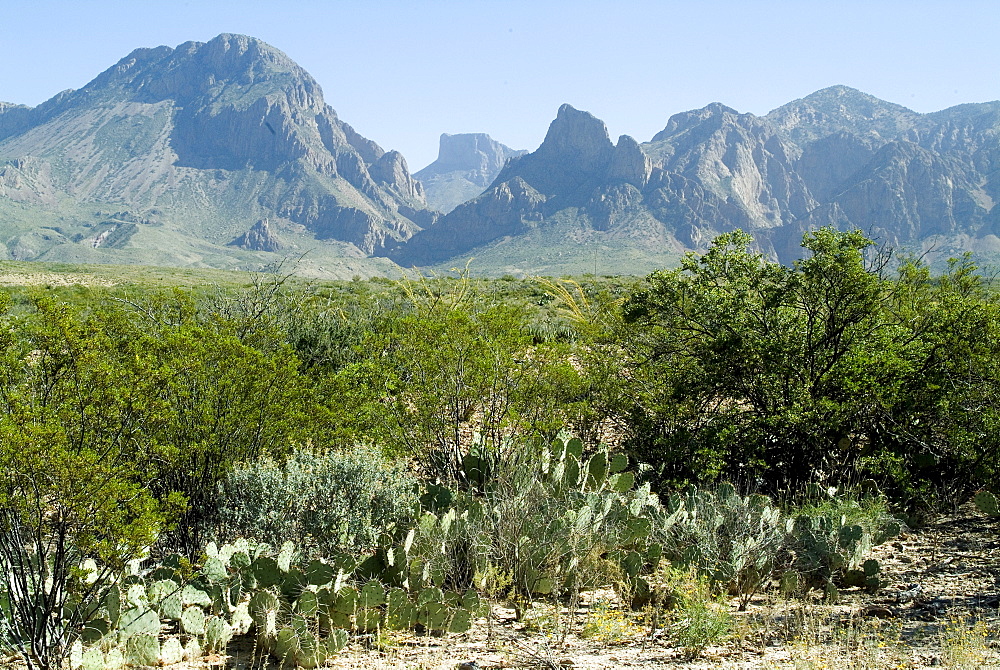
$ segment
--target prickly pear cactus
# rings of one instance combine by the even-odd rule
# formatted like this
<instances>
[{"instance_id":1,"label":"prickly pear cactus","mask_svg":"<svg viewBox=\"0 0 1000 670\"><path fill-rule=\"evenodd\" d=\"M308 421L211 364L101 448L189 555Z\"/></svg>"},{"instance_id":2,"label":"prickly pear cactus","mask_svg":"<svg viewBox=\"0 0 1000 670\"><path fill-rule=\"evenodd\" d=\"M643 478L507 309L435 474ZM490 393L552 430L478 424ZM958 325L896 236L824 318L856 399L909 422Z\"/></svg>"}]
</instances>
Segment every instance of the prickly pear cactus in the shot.
<instances>
[{"instance_id":1,"label":"prickly pear cactus","mask_svg":"<svg viewBox=\"0 0 1000 670\"><path fill-rule=\"evenodd\" d=\"M981 490L974 495L974 502L978 509L989 516L995 517L1000 516L1000 503L995 495L989 491Z\"/></svg>"}]
</instances>

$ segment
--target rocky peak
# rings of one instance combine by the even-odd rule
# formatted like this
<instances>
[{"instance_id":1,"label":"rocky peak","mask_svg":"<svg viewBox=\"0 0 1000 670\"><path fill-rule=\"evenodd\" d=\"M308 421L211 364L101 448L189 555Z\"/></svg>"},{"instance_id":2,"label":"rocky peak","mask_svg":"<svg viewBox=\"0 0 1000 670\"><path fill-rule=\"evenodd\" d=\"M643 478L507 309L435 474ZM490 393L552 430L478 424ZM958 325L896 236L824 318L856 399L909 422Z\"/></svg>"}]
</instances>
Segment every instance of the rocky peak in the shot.
<instances>
[{"instance_id":1,"label":"rocky peak","mask_svg":"<svg viewBox=\"0 0 1000 670\"><path fill-rule=\"evenodd\" d=\"M577 110L568 104L563 104L559 109L555 120L551 123L544 141L534 154L541 159L553 158L563 161L575 171L585 173L593 172L606 166L614 149L605 123L588 112Z\"/></svg>"},{"instance_id":2,"label":"rocky peak","mask_svg":"<svg viewBox=\"0 0 1000 670\"><path fill-rule=\"evenodd\" d=\"M244 109L264 95L280 93L295 107L322 107L322 92L315 80L284 53L259 39L243 35L222 34L205 43L187 41L174 49L165 46L137 49L100 75L78 92L82 96L99 96L103 91L122 89L138 101L153 102L169 99L184 105L219 104Z\"/></svg>"},{"instance_id":3,"label":"rocky peak","mask_svg":"<svg viewBox=\"0 0 1000 670\"><path fill-rule=\"evenodd\" d=\"M243 200L254 218L287 220L304 228L296 231L350 243L367 252L408 237L418 228L404 210L419 219L426 205L420 184L411 177L399 152L386 152L341 121L325 101L314 79L280 50L249 36L224 34L209 41L135 50L78 91L66 92L33 109L0 107L0 140L4 159L32 155L66 164L60 186L80 198L141 200L144 206L159 206L180 182L211 183L204 207L210 226L225 218L227 237L230 202ZM274 245L266 225L260 224L234 243L262 249Z\"/></svg>"},{"instance_id":4,"label":"rocky peak","mask_svg":"<svg viewBox=\"0 0 1000 670\"><path fill-rule=\"evenodd\" d=\"M782 225L808 212L816 203L793 167L798 149L780 136L775 126L767 120L752 114L742 114L717 102L700 109L673 115L665 128L644 147L657 168L692 179L739 213L736 217L755 228L768 228ZM667 191L659 197L669 199Z\"/></svg>"},{"instance_id":5,"label":"rocky peak","mask_svg":"<svg viewBox=\"0 0 1000 670\"><path fill-rule=\"evenodd\" d=\"M607 175L608 180L614 182L623 182L631 184L641 189L648 183L652 168L651 160L643 151L639 144L631 137L623 134L619 139L612 156Z\"/></svg>"},{"instance_id":6,"label":"rocky peak","mask_svg":"<svg viewBox=\"0 0 1000 670\"><path fill-rule=\"evenodd\" d=\"M663 141L696 128L701 129L703 133L717 131L726 121L730 121L741 115L736 110L716 102L710 104L703 108L674 114L669 118L665 128L654 136L651 141L653 143Z\"/></svg>"},{"instance_id":7,"label":"rocky peak","mask_svg":"<svg viewBox=\"0 0 1000 670\"><path fill-rule=\"evenodd\" d=\"M508 163L496 178L495 183L501 183L519 176L539 192L547 196L561 194L564 207L573 201L581 205L589 199L592 190L607 179L607 174L615 149L604 123L589 113L564 104L560 108L541 146L535 151Z\"/></svg>"},{"instance_id":8,"label":"rocky peak","mask_svg":"<svg viewBox=\"0 0 1000 670\"><path fill-rule=\"evenodd\" d=\"M239 247L248 250L274 252L279 251L285 247L282 242L270 227L269 220L265 218L260 220L251 227L248 231L231 242L230 245Z\"/></svg>"},{"instance_id":9,"label":"rocky peak","mask_svg":"<svg viewBox=\"0 0 1000 670\"><path fill-rule=\"evenodd\" d=\"M459 205L480 195L494 180L510 158L523 155L527 152L512 149L483 133L441 134L438 159L413 175L424 184L427 201L431 207L443 212L449 212Z\"/></svg>"},{"instance_id":10,"label":"rocky peak","mask_svg":"<svg viewBox=\"0 0 1000 670\"><path fill-rule=\"evenodd\" d=\"M378 184L388 187L407 199L423 199L423 193L421 184L410 176L405 159L398 151L393 150L385 153L372 164L368 169L371 178Z\"/></svg>"},{"instance_id":11,"label":"rocky peak","mask_svg":"<svg viewBox=\"0 0 1000 670\"><path fill-rule=\"evenodd\" d=\"M505 145L492 139L488 134L482 133L450 134L444 133L440 138L438 159L432 164L437 172L456 171L460 170L484 176L489 175L495 176L504 165L507 159L515 155L522 155L525 151L516 151Z\"/></svg>"},{"instance_id":12,"label":"rocky peak","mask_svg":"<svg viewBox=\"0 0 1000 670\"><path fill-rule=\"evenodd\" d=\"M826 88L777 108L766 115L767 119L799 145L803 145L839 131L844 131L862 135L870 135L886 141L900 137L917 125L921 115L903 106L885 101L847 86L838 85Z\"/></svg>"}]
</instances>

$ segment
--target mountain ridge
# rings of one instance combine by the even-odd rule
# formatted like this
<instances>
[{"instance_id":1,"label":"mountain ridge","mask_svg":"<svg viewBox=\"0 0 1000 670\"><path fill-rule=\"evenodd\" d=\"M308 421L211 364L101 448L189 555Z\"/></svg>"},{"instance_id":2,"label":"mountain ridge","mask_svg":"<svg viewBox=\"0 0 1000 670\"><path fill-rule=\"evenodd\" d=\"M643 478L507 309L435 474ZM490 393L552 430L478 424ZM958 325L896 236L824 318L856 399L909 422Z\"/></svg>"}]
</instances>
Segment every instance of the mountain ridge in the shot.
<instances>
[{"instance_id":1,"label":"mountain ridge","mask_svg":"<svg viewBox=\"0 0 1000 670\"><path fill-rule=\"evenodd\" d=\"M230 253L225 244L264 217L319 255L332 262L355 246L363 257L385 245L408 237L421 227L414 219L429 221L421 185L409 173L402 156L360 136L325 103L320 86L284 53L252 37L223 34L206 43L186 42L175 48L136 49L79 90L63 92L35 108L0 107L0 127L6 135L0 143L0 162L17 172L17 161L27 157L50 165L51 186L81 206L58 213L70 233L56 243L73 245L100 221L82 211L100 203L126 206L137 211L159 210L161 225L176 234L178 262L189 262L207 243L213 246L214 265ZM26 239L6 240L8 249L42 258L57 244L45 245L45 235L32 230ZM8 175L20 183L21 202L32 200L23 175ZM122 249L135 249L149 231L141 227L135 241ZM36 197L34 204L45 207L46 198ZM116 256L128 261L128 253L120 250ZM77 250L88 261L93 255ZM0 183L0 190L14 186Z\"/></svg>"},{"instance_id":2,"label":"mountain ridge","mask_svg":"<svg viewBox=\"0 0 1000 670\"><path fill-rule=\"evenodd\" d=\"M576 254L582 267L593 254L621 252L624 241L653 255L665 249L701 249L716 235L739 227L753 233L762 251L789 263L798 255L802 232L823 225L862 229L882 243L917 251L936 245L948 253L967 249L997 256L1000 211L992 206L1000 191L1000 102L959 106L924 115L845 86L831 86L777 108L763 116L743 113L719 103L672 115L651 141L639 144L625 135L614 146L602 121L564 104L539 149L508 163L488 190L405 242L389 249L389 256L399 264L452 264L472 254L496 273L512 268L509 255L512 240L548 225L563 226L561 234L547 233L550 256ZM610 170L613 155L631 152L626 172ZM644 272L651 269L641 263L624 271ZM586 237L588 245L573 244Z\"/></svg>"},{"instance_id":3,"label":"mountain ridge","mask_svg":"<svg viewBox=\"0 0 1000 670\"><path fill-rule=\"evenodd\" d=\"M399 266L444 267L476 255L484 272L551 273L602 267L613 273L641 273L674 262L683 251L703 249L715 235L740 227L754 234L761 251L790 263L803 231L822 225L857 227L884 243L919 251L935 245L947 253L970 250L1000 259L1000 101L962 104L925 115L843 85L824 88L758 116L717 103L669 115L663 129L644 143L624 134L613 142L602 120L568 104L560 106L541 145L532 152L513 150L482 133L442 134L438 160L412 175L403 156L360 135L327 104L320 85L286 54L256 38L225 33L209 41L134 50L80 89L61 92L36 107L0 102L0 258L206 266L224 268L261 266L285 255L305 256L302 273L337 277L400 272Z\"/></svg>"}]
</instances>

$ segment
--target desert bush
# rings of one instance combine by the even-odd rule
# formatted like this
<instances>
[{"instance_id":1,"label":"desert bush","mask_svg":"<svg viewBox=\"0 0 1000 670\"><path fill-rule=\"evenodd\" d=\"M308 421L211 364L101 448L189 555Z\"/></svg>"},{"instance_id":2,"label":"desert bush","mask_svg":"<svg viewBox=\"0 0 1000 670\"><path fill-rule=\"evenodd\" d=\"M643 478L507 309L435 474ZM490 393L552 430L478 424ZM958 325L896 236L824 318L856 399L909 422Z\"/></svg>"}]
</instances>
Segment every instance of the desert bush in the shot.
<instances>
[{"instance_id":1,"label":"desert bush","mask_svg":"<svg viewBox=\"0 0 1000 670\"><path fill-rule=\"evenodd\" d=\"M670 494L665 497L665 515L655 528L654 538L663 544L663 554L675 567L694 570L696 574L708 580L717 588L739 596L742 610L750 600L771 578L782 551L786 533L781 512L763 495L740 495L731 484L723 483L712 493L693 486L678 494Z\"/></svg>"},{"instance_id":2,"label":"desert bush","mask_svg":"<svg viewBox=\"0 0 1000 670\"><path fill-rule=\"evenodd\" d=\"M997 426L1000 391L1000 307L968 256L951 263L947 272L936 277L919 261L902 261L891 275L889 255L871 250L874 244L860 233L825 228L806 234L801 245L811 254L789 268L750 250L751 236L739 231L720 236L703 256L688 255L677 270L653 273L623 306L633 391L619 409L630 428L629 445L638 457L654 466L661 488L692 482L713 482L723 478L759 481L769 493L814 481L836 484L861 477L873 477L902 507L931 509L966 499L975 488L990 482L1000 462Z\"/></svg>"},{"instance_id":3,"label":"desert bush","mask_svg":"<svg viewBox=\"0 0 1000 670\"><path fill-rule=\"evenodd\" d=\"M404 529L417 509L417 481L408 471L405 462L389 460L372 448L358 447L350 450L321 452L305 447L296 450L284 463L269 459L238 466L219 485L217 536L226 541L241 537L252 538L277 546L288 540L294 540L303 551L316 555L329 556L344 550L356 551L374 548L382 534L394 526Z\"/></svg>"}]
</instances>

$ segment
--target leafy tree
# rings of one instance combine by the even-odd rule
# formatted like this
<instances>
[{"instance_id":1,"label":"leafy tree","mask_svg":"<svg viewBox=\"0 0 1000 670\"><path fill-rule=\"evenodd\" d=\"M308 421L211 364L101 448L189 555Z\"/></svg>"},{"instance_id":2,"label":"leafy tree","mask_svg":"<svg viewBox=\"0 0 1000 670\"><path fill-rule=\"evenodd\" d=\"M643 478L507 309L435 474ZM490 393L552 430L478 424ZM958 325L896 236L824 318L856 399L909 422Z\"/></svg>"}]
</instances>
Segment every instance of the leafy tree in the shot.
<instances>
[{"instance_id":1,"label":"leafy tree","mask_svg":"<svg viewBox=\"0 0 1000 670\"><path fill-rule=\"evenodd\" d=\"M190 294L179 292L106 307L95 316L120 345L139 346L150 361L150 377L157 382L147 393L157 409L157 421L149 436L170 451L174 458L162 465L150 479L150 489L159 497L178 492L188 503L178 522L160 541L193 556L203 549L216 514L217 486L236 463L271 456L280 458L290 452L292 445L312 437L317 425L304 419L311 414L307 379L299 374L300 362L291 347L283 342L277 316L270 314L255 326L253 315L260 310L279 310L269 287L264 298L236 298L232 310L220 310L218 305L199 303ZM112 332L108 325L119 324Z\"/></svg>"},{"instance_id":2,"label":"leafy tree","mask_svg":"<svg viewBox=\"0 0 1000 670\"><path fill-rule=\"evenodd\" d=\"M423 280L403 286L408 299L365 342L366 359L346 371L354 381L361 380L371 391L367 405L376 415L380 406L383 426L377 439L394 451L417 457L432 476L468 483L463 468L464 455L474 441L480 456L498 468L510 454L511 441L526 435L555 434L573 411L568 407L582 392L580 374L571 364L568 344L561 342L537 343L531 331L531 312L527 306L494 294L464 275L456 280Z\"/></svg>"},{"instance_id":3,"label":"leafy tree","mask_svg":"<svg viewBox=\"0 0 1000 670\"><path fill-rule=\"evenodd\" d=\"M0 408L0 580L2 609L10 645L21 652L29 668L58 668L93 611L96 599L129 560L140 557L152 543L178 501L170 496L158 499L146 488L153 471L149 464L164 461L171 455L150 437L159 422L150 357L141 348L114 341L104 329L51 300L39 298L35 315L23 321L8 319L0 332Z\"/></svg>"},{"instance_id":4,"label":"leafy tree","mask_svg":"<svg viewBox=\"0 0 1000 670\"><path fill-rule=\"evenodd\" d=\"M973 454L992 422L996 383L996 307L968 260L956 262L947 275L935 279L919 262L901 264L897 278L886 278L886 257L878 256L874 266L865 260L872 243L860 233L824 229L805 235L803 245L811 255L787 268L748 250L752 238L739 231L719 237L704 256L688 256L677 270L654 273L624 307L636 389L635 400L625 408L632 430L631 447L657 466L661 478L672 482L713 479L721 475L751 484L780 488L815 480L845 481L873 474L920 506L933 504L932 496L957 494L971 484L967 474L995 467L996 447Z\"/></svg>"}]
</instances>

